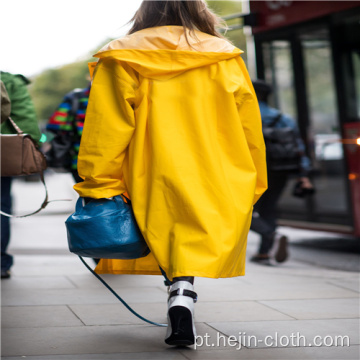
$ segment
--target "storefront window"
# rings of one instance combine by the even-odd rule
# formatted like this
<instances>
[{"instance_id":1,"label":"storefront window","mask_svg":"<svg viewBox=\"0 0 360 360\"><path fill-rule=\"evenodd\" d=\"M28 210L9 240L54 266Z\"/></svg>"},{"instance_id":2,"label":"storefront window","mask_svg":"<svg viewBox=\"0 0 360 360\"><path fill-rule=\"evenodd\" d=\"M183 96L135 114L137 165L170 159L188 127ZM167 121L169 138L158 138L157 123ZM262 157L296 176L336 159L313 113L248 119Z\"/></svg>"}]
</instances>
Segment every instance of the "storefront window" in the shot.
<instances>
[{"instance_id":1,"label":"storefront window","mask_svg":"<svg viewBox=\"0 0 360 360\"><path fill-rule=\"evenodd\" d=\"M360 121L360 25L359 16L358 15L346 19L342 22L339 23L336 30L339 37L340 46L339 48L343 77L344 89L346 96L346 108L347 122L353 122Z\"/></svg>"},{"instance_id":2,"label":"storefront window","mask_svg":"<svg viewBox=\"0 0 360 360\"><path fill-rule=\"evenodd\" d=\"M315 133L328 134L338 133L339 127L337 119L336 100L334 82L331 58L331 48L328 40L304 40L302 43L305 66L306 81L308 89L308 103L311 116L313 130Z\"/></svg>"},{"instance_id":3,"label":"storefront window","mask_svg":"<svg viewBox=\"0 0 360 360\"><path fill-rule=\"evenodd\" d=\"M294 218L304 219L314 221L321 219L339 216L339 222L348 221L343 219L347 216L349 208L346 195L346 174L341 133L341 126L338 112L332 52L328 29L320 26L316 31L306 31L297 34L302 51L300 57L295 60L302 62L303 67L294 68L292 40L279 40L267 41L262 44L265 80L273 85L274 91L269 103L283 113L290 115L296 122L301 116L303 110L308 118L307 123L298 124L306 135L304 139L307 150L312 166L311 176L317 192L310 198L303 200L293 197L292 193L296 180L296 176L290 178L279 202L279 209L281 214L286 213L285 218L291 213ZM306 97L302 102L307 108L296 109L295 71L301 71L305 86L304 93ZM354 66L353 70L359 74L360 68L359 64L353 61ZM302 91L297 95L302 97Z\"/></svg>"},{"instance_id":4,"label":"storefront window","mask_svg":"<svg viewBox=\"0 0 360 360\"><path fill-rule=\"evenodd\" d=\"M264 61L265 69L265 80L273 86L274 91L269 100L270 105L280 110L284 113L289 115L295 119L297 115L295 101L295 90L293 73L291 52L290 41L271 41L273 42L263 44Z\"/></svg>"},{"instance_id":5,"label":"storefront window","mask_svg":"<svg viewBox=\"0 0 360 360\"><path fill-rule=\"evenodd\" d=\"M279 109L282 113L291 117L294 121L298 123L297 115L295 85L291 45L290 41L279 40L263 43L263 48L265 79L273 88L273 92L269 99L269 106ZM292 194L293 189L297 180L291 177L287 183L286 187L282 196L279 202L281 209L290 209L299 213L306 213L306 203L295 198Z\"/></svg>"},{"instance_id":6,"label":"storefront window","mask_svg":"<svg viewBox=\"0 0 360 360\"><path fill-rule=\"evenodd\" d=\"M355 88L355 94L357 113L357 118L360 119L360 53L359 51L357 52L353 52L352 55L352 60L354 72Z\"/></svg>"},{"instance_id":7,"label":"storefront window","mask_svg":"<svg viewBox=\"0 0 360 360\"><path fill-rule=\"evenodd\" d=\"M341 134L337 108L331 49L330 41L328 39L328 33L323 29L317 33L306 34L301 42L303 51L305 73L307 89L307 98L309 110L310 124L308 131L309 144L312 144L311 152L314 171L314 181L317 188L315 212L320 214L333 213L346 213L347 209L345 175L343 146L341 140Z\"/></svg>"}]
</instances>

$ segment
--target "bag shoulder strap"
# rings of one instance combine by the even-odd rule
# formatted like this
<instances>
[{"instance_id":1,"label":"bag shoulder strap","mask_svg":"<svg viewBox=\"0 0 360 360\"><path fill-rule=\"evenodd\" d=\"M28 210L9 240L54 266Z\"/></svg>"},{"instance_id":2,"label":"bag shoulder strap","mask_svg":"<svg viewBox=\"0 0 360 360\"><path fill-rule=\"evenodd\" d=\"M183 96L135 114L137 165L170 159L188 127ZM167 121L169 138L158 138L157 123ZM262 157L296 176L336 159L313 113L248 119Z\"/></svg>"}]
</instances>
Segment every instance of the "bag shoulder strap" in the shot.
<instances>
[{"instance_id":1,"label":"bag shoulder strap","mask_svg":"<svg viewBox=\"0 0 360 360\"><path fill-rule=\"evenodd\" d=\"M20 128L13 120L10 116L8 119L14 128L16 130L17 134L21 135L25 133L20 129Z\"/></svg>"},{"instance_id":2,"label":"bag shoulder strap","mask_svg":"<svg viewBox=\"0 0 360 360\"><path fill-rule=\"evenodd\" d=\"M147 323L161 327L167 327L167 324L162 324L154 322L145 318L140 315L129 306L104 280L92 269L90 267L86 262L80 255L79 257L80 259L87 269L100 281L101 281L104 286L122 303L129 311L142 320Z\"/></svg>"},{"instance_id":3,"label":"bag shoulder strap","mask_svg":"<svg viewBox=\"0 0 360 360\"><path fill-rule=\"evenodd\" d=\"M46 208L46 207L50 202L61 201L72 201L72 199L64 199L48 200L48 190L45 181L43 171L40 172L40 177L41 181L44 186L45 190L45 197L42 203L38 209L28 214L20 215L15 215L6 213L0 210L0 214L7 217L12 218L21 218L28 217L34 215L38 213L42 210Z\"/></svg>"},{"instance_id":4,"label":"bag shoulder strap","mask_svg":"<svg viewBox=\"0 0 360 360\"><path fill-rule=\"evenodd\" d=\"M35 211L28 214L22 215L15 215L6 213L2 211L0 211L0 214L7 217L12 218L22 218L30 216L35 214L39 212L46 207L49 202L51 202L52 201L48 201L48 192L46 184L44 178L43 173L40 174L41 180L42 184L43 183L45 190L45 197L40 207L36 210Z\"/></svg>"},{"instance_id":5,"label":"bag shoulder strap","mask_svg":"<svg viewBox=\"0 0 360 360\"><path fill-rule=\"evenodd\" d=\"M49 202L48 199L48 192L46 184L44 178L43 172L41 169L40 177L45 189L45 197L42 204L41 205L37 210L29 214L23 215L14 215L6 213L0 210L0 214L7 217L14 218L18 218L27 217L35 214L39 212L46 207ZM8 119L16 131L18 135L23 135L24 133L20 128L13 120L10 116Z\"/></svg>"}]
</instances>

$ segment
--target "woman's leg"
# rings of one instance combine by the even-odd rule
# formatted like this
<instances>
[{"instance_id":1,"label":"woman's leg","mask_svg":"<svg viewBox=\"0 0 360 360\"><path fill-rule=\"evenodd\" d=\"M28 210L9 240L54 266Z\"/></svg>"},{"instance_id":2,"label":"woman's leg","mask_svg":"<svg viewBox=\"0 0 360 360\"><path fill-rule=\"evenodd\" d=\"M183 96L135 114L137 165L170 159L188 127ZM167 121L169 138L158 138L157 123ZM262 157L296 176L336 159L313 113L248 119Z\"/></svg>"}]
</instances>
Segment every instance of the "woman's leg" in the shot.
<instances>
[{"instance_id":1,"label":"woman's leg","mask_svg":"<svg viewBox=\"0 0 360 360\"><path fill-rule=\"evenodd\" d=\"M255 208L254 209L250 230L254 231L255 232L261 236L261 239L258 252L259 255L267 255L272 245L272 238L274 233L274 229L273 226L269 225L267 221L261 217L259 213L257 212Z\"/></svg>"},{"instance_id":2,"label":"woman's leg","mask_svg":"<svg viewBox=\"0 0 360 360\"><path fill-rule=\"evenodd\" d=\"M1 215L1 277L6 278L10 277L9 271L13 263L13 257L7 253L7 249L10 239L10 218L5 216ZM1 210L7 213L11 213L12 204L11 193L11 187L12 177L1 177Z\"/></svg>"},{"instance_id":3,"label":"woman's leg","mask_svg":"<svg viewBox=\"0 0 360 360\"><path fill-rule=\"evenodd\" d=\"M268 255L269 252L273 245L274 236L276 229L276 220L277 204L286 185L288 177L286 173L274 172L268 172L268 189L254 207L254 210L252 222L250 229L260 234L261 236L261 240L258 254L264 256Z\"/></svg>"},{"instance_id":4,"label":"woman's leg","mask_svg":"<svg viewBox=\"0 0 360 360\"><path fill-rule=\"evenodd\" d=\"M260 228L261 232L254 230L261 234L261 241L258 254L252 258L253 261L266 263L270 257L274 257L277 262L283 262L288 258L287 242L287 238L280 234L276 233L277 223L277 205L286 186L288 178L288 174L280 172L268 172L268 189L260 199L254 208L254 215L258 215L257 219L253 217L253 222L250 229L257 225L258 230Z\"/></svg>"},{"instance_id":5,"label":"woman's leg","mask_svg":"<svg viewBox=\"0 0 360 360\"><path fill-rule=\"evenodd\" d=\"M180 281L185 281L190 282L193 286L194 282L194 277L176 277L173 279L173 283Z\"/></svg>"},{"instance_id":6,"label":"woman's leg","mask_svg":"<svg viewBox=\"0 0 360 360\"><path fill-rule=\"evenodd\" d=\"M173 278L173 281L169 280L164 270L160 267L159 267L161 272L165 279L164 284L167 286L171 286L174 282L181 281L187 281L191 283L192 285L194 282L194 277L177 277Z\"/></svg>"},{"instance_id":7,"label":"woman's leg","mask_svg":"<svg viewBox=\"0 0 360 360\"><path fill-rule=\"evenodd\" d=\"M260 199L258 204L255 205L255 208L259 214L262 219L275 231L277 224L276 222L277 218L277 206L283 192L286 186L288 179L288 174L281 172L276 172L268 171L268 189Z\"/></svg>"}]
</instances>

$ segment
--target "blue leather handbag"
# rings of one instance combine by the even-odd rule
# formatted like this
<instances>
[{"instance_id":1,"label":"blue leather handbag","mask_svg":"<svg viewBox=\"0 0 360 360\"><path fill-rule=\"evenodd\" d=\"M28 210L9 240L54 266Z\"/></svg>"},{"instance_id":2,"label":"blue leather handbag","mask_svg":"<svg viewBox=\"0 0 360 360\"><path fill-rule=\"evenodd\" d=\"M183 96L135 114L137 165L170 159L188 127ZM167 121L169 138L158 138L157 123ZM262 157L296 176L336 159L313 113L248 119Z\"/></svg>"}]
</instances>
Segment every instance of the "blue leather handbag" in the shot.
<instances>
[{"instance_id":1,"label":"blue leather handbag","mask_svg":"<svg viewBox=\"0 0 360 360\"><path fill-rule=\"evenodd\" d=\"M84 257L115 259L134 259L143 257L149 254L150 251L139 229L134 216L130 200L125 202L120 194L110 199L93 199L85 205L84 198L79 198L76 204L75 212L65 222L67 230L68 244L71 252Z\"/></svg>"}]
</instances>

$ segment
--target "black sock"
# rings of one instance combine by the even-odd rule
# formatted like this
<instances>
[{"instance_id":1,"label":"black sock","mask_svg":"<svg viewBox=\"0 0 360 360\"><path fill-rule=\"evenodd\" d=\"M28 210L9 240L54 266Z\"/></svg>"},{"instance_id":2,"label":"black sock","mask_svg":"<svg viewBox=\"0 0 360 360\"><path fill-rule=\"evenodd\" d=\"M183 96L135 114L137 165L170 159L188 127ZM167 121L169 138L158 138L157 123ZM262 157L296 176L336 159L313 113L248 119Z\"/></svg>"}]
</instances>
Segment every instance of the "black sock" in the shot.
<instances>
[{"instance_id":1,"label":"black sock","mask_svg":"<svg viewBox=\"0 0 360 360\"><path fill-rule=\"evenodd\" d=\"M184 277L174 277L173 279L173 283L180 281L187 281L191 283L193 286L194 281L194 277L182 276Z\"/></svg>"}]
</instances>

